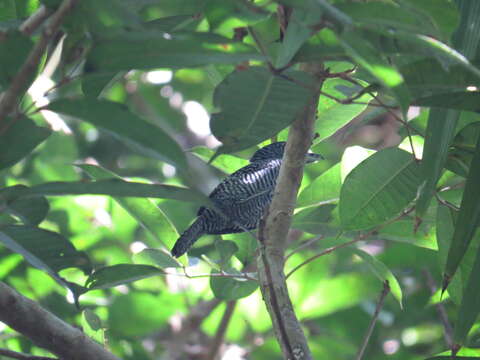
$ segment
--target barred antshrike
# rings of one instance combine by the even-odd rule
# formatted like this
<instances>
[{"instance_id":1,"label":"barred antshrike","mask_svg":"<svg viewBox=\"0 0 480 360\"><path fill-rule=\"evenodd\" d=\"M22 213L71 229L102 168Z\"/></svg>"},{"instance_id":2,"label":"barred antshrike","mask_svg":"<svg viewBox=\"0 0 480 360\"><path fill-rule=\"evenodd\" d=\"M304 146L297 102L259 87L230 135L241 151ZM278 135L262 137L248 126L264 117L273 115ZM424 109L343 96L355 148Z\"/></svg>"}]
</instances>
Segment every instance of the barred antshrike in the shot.
<instances>
[{"instance_id":1,"label":"barred antshrike","mask_svg":"<svg viewBox=\"0 0 480 360\"><path fill-rule=\"evenodd\" d=\"M250 164L238 170L223 180L212 192L209 197L221 213L206 207L199 207L196 220L192 224L179 238L171 251L173 256L178 257L184 254L198 238L205 234L224 234L242 232L256 228L266 208L271 202L280 168L286 142L275 142L256 151L250 160ZM318 154L308 153L306 157L307 163L313 162L322 157Z\"/></svg>"}]
</instances>

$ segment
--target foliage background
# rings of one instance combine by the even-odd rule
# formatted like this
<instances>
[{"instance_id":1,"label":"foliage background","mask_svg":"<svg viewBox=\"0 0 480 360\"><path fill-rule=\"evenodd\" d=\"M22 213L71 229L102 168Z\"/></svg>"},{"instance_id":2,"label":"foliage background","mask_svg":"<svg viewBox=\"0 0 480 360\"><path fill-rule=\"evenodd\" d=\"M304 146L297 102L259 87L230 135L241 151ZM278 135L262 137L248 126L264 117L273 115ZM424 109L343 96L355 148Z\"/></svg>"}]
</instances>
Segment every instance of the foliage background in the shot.
<instances>
[{"instance_id":1,"label":"foliage background","mask_svg":"<svg viewBox=\"0 0 480 360\"><path fill-rule=\"evenodd\" d=\"M480 11L474 1L400 1L368 2L280 1L294 8L282 43L276 14L278 3L266 1L117 0L106 2L84 0L74 9L38 66L38 76L19 106L20 112L0 122L0 210L0 279L68 322L78 326L123 359L202 358L214 348L212 339L222 337L222 319L228 323L220 356L224 359L273 359L282 358L255 281L231 278L243 269L251 269L257 241L247 234L202 237L191 251L186 274L166 252L194 217L200 203L221 177L247 164L249 156L270 138L287 139L287 126L304 103L309 78L290 70L277 77L265 67L265 56L277 68L302 61L323 61L330 72L344 75L326 79L320 101L313 149L327 159L306 167L289 241L290 251L311 238L318 239L287 258L286 273L329 247L355 240L355 244L323 256L294 272L288 281L294 307L305 329L315 359L352 359L360 346L386 279L391 288L364 358L425 359L450 348L437 306L442 275L457 273L440 304L456 327L455 340L465 346L464 355L478 355L478 323L474 324L479 304L461 302L464 294L475 300L479 290L473 270L478 242L478 185L462 199L466 183L478 184L478 162L479 114L479 33ZM43 4L55 8L57 1L3 0L0 30L0 91L5 91L36 40L14 30ZM49 354L6 326L0 328L0 346L40 356ZM449 267L452 257L462 258L468 247L455 256L449 245L462 231L474 238L464 259ZM168 184L176 188L143 188L118 181L94 182L114 176L141 184ZM420 165L412 158L411 151L425 159ZM187 322L198 312L198 322ZM73 303L80 294L79 308Z\"/></svg>"}]
</instances>

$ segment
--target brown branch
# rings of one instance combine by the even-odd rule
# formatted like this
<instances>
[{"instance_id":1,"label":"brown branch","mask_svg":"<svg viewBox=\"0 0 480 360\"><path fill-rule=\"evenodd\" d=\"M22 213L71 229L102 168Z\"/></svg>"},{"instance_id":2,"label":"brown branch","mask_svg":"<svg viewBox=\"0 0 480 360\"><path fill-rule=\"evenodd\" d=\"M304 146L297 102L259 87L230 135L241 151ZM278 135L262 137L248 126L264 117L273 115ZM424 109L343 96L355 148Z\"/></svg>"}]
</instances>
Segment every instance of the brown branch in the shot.
<instances>
[{"instance_id":1,"label":"brown branch","mask_svg":"<svg viewBox=\"0 0 480 360\"><path fill-rule=\"evenodd\" d=\"M0 355L6 357L14 359L23 360L56 360L55 358L39 356L33 356L29 354L26 354L13 351L6 349L0 349Z\"/></svg>"},{"instance_id":2,"label":"brown branch","mask_svg":"<svg viewBox=\"0 0 480 360\"><path fill-rule=\"evenodd\" d=\"M35 31L50 15L53 11L42 4L33 14L20 25L19 31L28 36L32 35Z\"/></svg>"},{"instance_id":3,"label":"brown branch","mask_svg":"<svg viewBox=\"0 0 480 360\"><path fill-rule=\"evenodd\" d=\"M370 338L373 331L380 312L382 308L386 297L390 291L390 287L388 281L385 281L383 289L381 294L371 321L368 328L364 338L361 346L354 360L361 360L368 344Z\"/></svg>"},{"instance_id":4,"label":"brown branch","mask_svg":"<svg viewBox=\"0 0 480 360\"><path fill-rule=\"evenodd\" d=\"M0 99L0 123L14 110L18 102L18 98L23 94L28 87L28 83L31 77L35 72L39 63L48 44L58 30L62 22L66 16L76 4L79 0L64 0L55 13L51 17L50 22L45 26L39 39L18 72L13 79L8 89L5 91Z\"/></svg>"},{"instance_id":5,"label":"brown branch","mask_svg":"<svg viewBox=\"0 0 480 360\"><path fill-rule=\"evenodd\" d=\"M448 348L452 349L454 345L453 336L453 329L448 319L448 315L444 306L442 302L438 302L435 306L439 315L444 328L444 336L446 344ZM433 278L431 274L428 269L424 269L423 272L426 279L427 285L429 288L432 295L436 294L437 287Z\"/></svg>"},{"instance_id":6,"label":"brown branch","mask_svg":"<svg viewBox=\"0 0 480 360\"><path fill-rule=\"evenodd\" d=\"M214 338L210 347L209 355L207 357L208 360L213 360L217 359L217 356L224 339L225 334L229 324L234 312L237 302L238 301L228 301L226 308Z\"/></svg>"},{"instance_id":7,"label":"brown branch","mask_svg":"<svg viewBox=\"0 0 480 360\"><path fill-rule=\"evenodd\" d=\"M93 341L77 328L71 326L43 308L35 302L23 296L2 282L0 282L0 321L22 334L31 340L37 345L48 350L59 357L64 359L75 360L94 359L99 360L119 360L118 358L106 350L99 344Z\"/></svg>"},{"instance_id":8,"label":"brown branch","mask_svg":"<svg viewBox=\"0 0 480 360\"><path fill-rule=\"evenodd\" d=\"M302 177L306 154L312 142L314 125L320 89L324 80L323 74L324 70L322 64L307 64L302 68L315 79L315 87L309 102L290 128L285 152L271 205L260 224L259 233L260 253L257 262L261 291L273 324L274 331L283 353L286 359L311 360L312 356L305 336L298 320L295 315L288 291L284 271L284 256L285 246L298 191Z\"/></svg>"}]
</instances>

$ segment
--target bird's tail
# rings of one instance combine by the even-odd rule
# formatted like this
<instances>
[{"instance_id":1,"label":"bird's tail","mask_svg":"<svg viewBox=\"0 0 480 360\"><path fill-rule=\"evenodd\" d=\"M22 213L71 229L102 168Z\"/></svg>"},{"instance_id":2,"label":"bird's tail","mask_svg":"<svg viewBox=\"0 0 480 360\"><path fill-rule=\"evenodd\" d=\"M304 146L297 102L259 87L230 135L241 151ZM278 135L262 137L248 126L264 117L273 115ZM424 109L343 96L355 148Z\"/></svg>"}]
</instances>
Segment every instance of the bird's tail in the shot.
<instances>
[{"instance_id":1,"label":"bird's tail","mask_svg":"<svg viewBox=\"0 0 480 360\"><path fill-rule=\"evenodd\" d=\"M184 231L175 244L171 251L172 256L179 257L185 253L194 243L201 235L205 234L204 225L204 220L200 215L186 231Z\"/></svg>"}]
</instances>

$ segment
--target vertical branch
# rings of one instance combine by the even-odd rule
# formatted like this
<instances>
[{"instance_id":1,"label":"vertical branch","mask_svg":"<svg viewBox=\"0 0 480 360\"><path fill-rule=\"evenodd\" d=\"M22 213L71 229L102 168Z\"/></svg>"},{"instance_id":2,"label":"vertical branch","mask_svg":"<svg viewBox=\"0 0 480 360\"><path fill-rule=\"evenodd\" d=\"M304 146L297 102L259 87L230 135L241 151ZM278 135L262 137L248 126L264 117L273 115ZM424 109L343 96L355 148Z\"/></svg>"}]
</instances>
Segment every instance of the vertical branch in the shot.
<instances>
[{"instance_id":1,"label":"vertical branch","mask_svg":"<svg viewBox=\"0 0 480 360\"><path fill-rule=\"evenodd\" d=\"M323 66L319 64L309 64L304 66L303 70L309 73L314 79L314 90L310 100L290 128L287 144L274 195L271 205L261 222L259 232L260 254L257 260L261 291L272 321L274 331L286 359L303 359L307 360L312 358L304 333L296 316L288 292L284 270L284 252L288 233L299 187L302 177L306 154L311 144L320 90L323 83Z\"/></svg>"},{"instance_id":2,"label":"vertical branch","mask_svg":"<svg viewBox=\"0 0 480 360\"><path fill-rule=\"evenodd\" d=\"M385 280L383 289L376 307L373 316L366 333L361 346L354 360L361 360L363 356L369 341L372 334L379 315L384 303L386 297L390 291L390 288L387 280L386 282Z\"/></svg>"}]
</instances>

